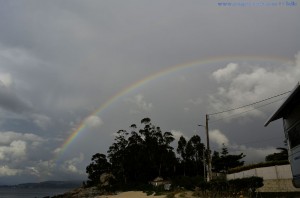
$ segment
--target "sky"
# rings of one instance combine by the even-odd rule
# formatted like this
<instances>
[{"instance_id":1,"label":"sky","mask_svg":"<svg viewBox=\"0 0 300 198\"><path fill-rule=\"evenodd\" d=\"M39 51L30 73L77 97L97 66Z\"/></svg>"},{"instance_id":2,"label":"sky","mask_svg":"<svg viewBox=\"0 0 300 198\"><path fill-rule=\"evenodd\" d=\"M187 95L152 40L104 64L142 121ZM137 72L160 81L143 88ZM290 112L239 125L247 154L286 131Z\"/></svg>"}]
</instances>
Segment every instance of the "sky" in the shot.
<instances>
[{"instance_id":1,"label":"sky","mask_svg":"<svg viewBox=\"0 0 300 198\"><path fill-rule=\"evenodd\" d=\"M224 111L226 112L209 116L209 129L211 150L219 152L223 144L234 154L243 153L248 164L264 161L266 155L276 152L276 147L284 147L284 138L282 121L278 120L264 128L264 123L280 105L288 93L260 103L255 102L292 90L300 79L300 22L300 6L298 1L262 0L241 1L235 0L211 0L207 1L191 0L79 0L51 1L29 0L24 1L12 0L8 1L0 0L0 184L14 184L26 182L37 182L49 180L87 180L85 168L91 161L92 155L96 153L106 153L113 141L116 132L121 129L130 130L129 125L134 124L142 128L140 121L146 117L151 118L153 124L161 127L162 131L171 131L178 140L182 134L187 139L194 135L200 135L202 142L206 143L205 129L199 125L205 125L205 115ZM232 111L227 110L250 104L257 104ZM177 149L177 141L172 145Z\"/></svg>"}]
</instances>

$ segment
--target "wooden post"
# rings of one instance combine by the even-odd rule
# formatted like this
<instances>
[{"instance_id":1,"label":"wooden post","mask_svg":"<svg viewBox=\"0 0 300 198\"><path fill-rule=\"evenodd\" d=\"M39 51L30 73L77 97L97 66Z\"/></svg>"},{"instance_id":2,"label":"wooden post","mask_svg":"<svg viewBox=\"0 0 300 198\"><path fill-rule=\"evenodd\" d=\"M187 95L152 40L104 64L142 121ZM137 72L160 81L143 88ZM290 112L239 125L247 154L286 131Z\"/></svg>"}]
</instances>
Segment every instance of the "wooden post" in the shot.
<instances>
[{"instance_id":1,"label":"wooden post","mask_svg":"<svg viewBox=\"0 0 300 198\"><path fill-rule=\"evenodd\" d=\"M208 158L208 172L207 170L208 181L211 181L212 179L212 171L211 158L211 154L209 140L209 131L208 124L209 116L210 115L206 114L206 124L205 126L206 130L207 142Z\"/></svg>"}]
</instances>

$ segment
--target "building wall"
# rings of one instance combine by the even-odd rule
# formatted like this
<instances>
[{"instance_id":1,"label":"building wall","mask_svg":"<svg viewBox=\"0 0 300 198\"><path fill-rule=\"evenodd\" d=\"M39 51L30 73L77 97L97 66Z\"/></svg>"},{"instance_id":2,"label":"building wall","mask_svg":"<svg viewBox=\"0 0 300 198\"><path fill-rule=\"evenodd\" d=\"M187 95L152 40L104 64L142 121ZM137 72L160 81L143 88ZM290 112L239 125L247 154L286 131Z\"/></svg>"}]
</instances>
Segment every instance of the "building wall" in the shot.
<instances>
[{"instance_id":1,"label":"building wall","mask_svg":"<svg viewBox=\"0 0 300 198\"><path fill-rule=\"evenodd\" d=\"M229 174L226 176L228 180L242 178L254 176L261 177L264 179L264 186L258 189L259 192L300 192L300 188L295 188L292 183L292 174L290 165L280 165L282 166L277 166L267 167L257 168L240 172L231 174Z\"/></svg>"}]
</instances>

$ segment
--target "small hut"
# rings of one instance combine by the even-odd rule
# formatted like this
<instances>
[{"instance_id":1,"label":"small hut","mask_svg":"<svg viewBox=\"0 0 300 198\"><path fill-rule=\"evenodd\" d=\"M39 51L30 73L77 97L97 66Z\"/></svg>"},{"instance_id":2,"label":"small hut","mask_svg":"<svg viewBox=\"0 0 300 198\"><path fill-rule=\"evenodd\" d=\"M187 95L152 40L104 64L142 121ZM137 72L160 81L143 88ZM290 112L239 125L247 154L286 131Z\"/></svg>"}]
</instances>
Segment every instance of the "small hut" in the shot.
<instances>
[{"instance_id":1,"label":"small hut","mask_svg":"<svg viewBox=\"0 0 300 198\"><path fill-rule=\"evenodd\" d=\"M170 190L171 184L172 183L168 180L165 180L161 177L156 177L153 181L149 182L155 187L165 186L164 187L165 190Z\"/></svg>"}]
</instances>

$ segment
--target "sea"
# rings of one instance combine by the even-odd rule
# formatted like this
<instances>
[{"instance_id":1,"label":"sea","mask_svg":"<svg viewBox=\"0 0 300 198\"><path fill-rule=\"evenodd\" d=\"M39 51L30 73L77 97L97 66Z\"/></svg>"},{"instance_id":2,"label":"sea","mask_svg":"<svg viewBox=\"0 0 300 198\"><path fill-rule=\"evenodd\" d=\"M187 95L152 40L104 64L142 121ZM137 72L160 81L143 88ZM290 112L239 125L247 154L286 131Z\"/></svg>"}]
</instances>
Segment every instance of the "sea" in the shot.
<instances>
[{"instance_id":1,"label":"sea","mask_svg":"<svg viewBox=\"0 0 300 198\"><path fill-rule=\"evenodd\" d=\"M49 197L62 194L66 192L71 190L69 187L68 189L62 188L0 188L0 198L42 198Z\"/></svg>"}]
</instances>

